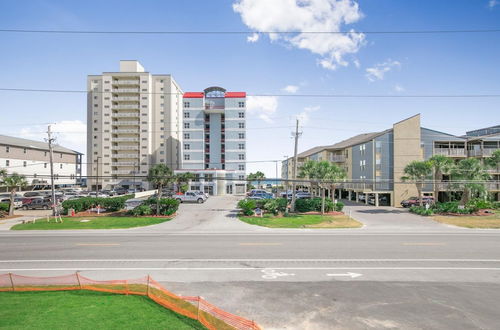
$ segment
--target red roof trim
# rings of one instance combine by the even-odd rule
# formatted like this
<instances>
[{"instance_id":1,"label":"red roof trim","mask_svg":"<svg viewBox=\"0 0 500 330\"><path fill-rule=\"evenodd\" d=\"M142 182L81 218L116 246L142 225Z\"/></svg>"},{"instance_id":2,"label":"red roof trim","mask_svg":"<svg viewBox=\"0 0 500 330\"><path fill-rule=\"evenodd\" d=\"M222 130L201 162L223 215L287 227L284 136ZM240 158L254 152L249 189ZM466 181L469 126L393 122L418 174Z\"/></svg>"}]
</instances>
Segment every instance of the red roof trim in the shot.
<instances>
[{"instance_id":1,"label":"red roof trim","mask_svg":"<svg viewBox=\"0 0 500 330\"><path fill-rule=\"evenodd\" d=\"M185 94L184 92L183 98L202 98L204 97L204 93L202 92L186 92Z\"/></svg>"},{"instance_id":2,"label":"red roof trim","mask_svg":"<svg viewBox=\"0 0 500 330\"><path fill-rule=\"evenodd\" d=\"M226 98L246 98L246 92L226 92L225 95Z\"/></svg>"}]
</instances>

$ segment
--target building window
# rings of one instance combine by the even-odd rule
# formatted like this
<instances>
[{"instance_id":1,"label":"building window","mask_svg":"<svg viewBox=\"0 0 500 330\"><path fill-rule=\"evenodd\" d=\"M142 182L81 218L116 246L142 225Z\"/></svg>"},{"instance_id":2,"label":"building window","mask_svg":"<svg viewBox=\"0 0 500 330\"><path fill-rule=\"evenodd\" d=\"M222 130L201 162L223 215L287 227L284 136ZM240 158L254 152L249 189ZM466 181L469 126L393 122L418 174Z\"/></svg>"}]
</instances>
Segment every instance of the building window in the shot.
<instances>
[{"instance_id":1,"label":"building window","mask_svg":"<svg viewBox=\"0 0 500 330\"><path fill-rule=\"evenodd\" d=\"M10 151L10 147L8 146L6 146L6 153L9 153Z\"/></svg>"},{"instance_id":2,"label":"building window","mask_svg":"<svg viewBox=\"0 0 500 330\"><path fill-rule=\"evenodd\" d=\"M10 164L10 161L8 160L6 160L5 165L7 168Z\"/></svg>"},{"instance_id":3,"label":"building window","mask_svg":"<svg viewBox=\"0 0 500 330\"><path fill-rule=\"evenodd\" d=\"M241 129L245 128L245 124L243 123L238 123L238 128Z\"/></svg>"},{"instance_id":4,"label":"building window","mask_svg":"<svg viewBox=\"0 0 500 330\"><path fill-rule=\"evenodd\" d=\"M190 113L188 112L184 112L184 118L190 118Z\"/></svg>"},{"instance_id":5,"label":"building window","mask_svg":"<svg viewBox=\"0 0 500 330\"><path fill-rule=\"evenodd\" d=\"M184 123L184 129L189 129L190 127L190 123Z\"/></svg>"},{"instance_id":6,"label":"building window","mask_svg":"<svg viewBox=\"0 0 500 330\"><path fill-rule=\"evenodd\" d=\"M243 144L238 144L238 149L240 150L244 150L245 149L245 145Z\"/></svg>"},{"instance_id":7,"label":"building window","mask_svg":"<svg viewBox=\"0 0 500 330\"><path fill-rule=\"evenodd\" d=\"M160 154L164 154L164 153L163 149L161 152L160 150Z\"/></svg>"},{"instance_id":8,"label":"building window","mask_svg":"<svg viewBox=\"0 0 500 330\"><path fill-rule=\"evenodd\" d=\"M244 180L244 175L239 175L239 180Z\"/></svg>"},{"instance_id":9,"label":"building window","mask_svg":"<svg viewBox=\"0 0 500 330\"><path fill-rule=\"evenodd\" d=\"M245 155L243 154L239 154L238 156L239 160L244 160L245 159Z\"/></svg>"},{"instance_id":10,"label":"building window","mask_svg":"<svg viewBox=\"0 0 500 330\"><path fill-rule=\"evenodd\" d=\"M243 165L238 165L238 170L240 171L244 171L245 170L245 166Z\"/></svg>"},{"instance_id":11,"label":"building window","mask_svg":"<svg viewBox=\"0 0 500 330\"><path fill-rule=\"evenodd\" d=\"M60 164L60 169L64 168L63 167L63 164Z\"/></svg>"},{"instance_id":12,"label":"building window","mask_svg":"<svg viewBox=\"0 0 500 330\"><path fill-rule=\"evenodd\" d=\"M184 160L190 160L190 155L189 154L185 154L184 156Z\"/></svg>"},{"instance_id":13,"label":"building window","mask_svg":"<svg viewBox=\"0 0 500 330\"><path fill-rule=\"evenodd\" d=\"M26 154L27 153L27 149L25 148L23 148L23 153Z\"/></svg>"},{"instance_id":14,"label":"building window","mask_svg":"<svg viewBox=\"0 0 500 330\"><path fill-rule=\"evenodd\" d=\"M240 108L244 108L245 106L245 102L238 102L238 107Z\"/></svg>"},{"instance_id":15,"label":"building window","mask_svg":"<svg viewBox=\"0 0 500 330\"><path fill-rule=\"evenodd\" d=\"M61 158L63 158L63 154L61 152L60 157Z\"/></svg>"},{"instance_id":16,"label":"building window","mask_svg":"<svg viewBox=\"0 0 500 330\"><path fill-rule=\"evenodd\" d=\"M23 167L26 167L27 166L27 162L25 161L23 161Z\"/></svg>"},{"instance_id":17,"label":"building window","mask_svg":"<svg viewBox=\"0 0 500 330\"><path fill-rule=\"evenodd\" d=\"M185 140L190 139L190 134L189 133L185 133L184 135L184 139L187 139Z\"/></svg>"},{"instance_id":18,"label":"building window","mask_svg":"<svg viewBox=\"0 0 500 330\"><path fill-rule=\"evenodd\" d=\"M47 163L44 163L44 167L46 170L47 167Z\"/></svg>"},{"instance_id":19,"label":"building window","mask_svg":"<svg viewBox=\"0 0 500 330\"><path fill-rule=\"evenodd\" d=\"M184 108L190 108L190 102L184 102Z\"/></svg>"},{"instance_id":20,"label":"building window","mask_svg":"<svg viewBox=\"0 0 500 330\"><path fill-rule=\"evenodd\" d=\"M245 134L243 133L239 133L238 136L239 139L244 139L245 138Z\"/></svg>"},{"instance_id":21,"label":"building window","mask_svg":"<svg viewBox=\"0 0 500 330\"><path fill-rule=\"evenodd\" d=\"M245 118L245 116L244 112L239 112L238 115L239 118Z\"/></svg>"},{"instance_id":22,"label":"building window","mask_svg":"<svg viewBox=\"0 0 500 330\"><path fill-rule=\"evenodd\" d=\"M190 144L184 144L184 149L186 150L190 150Z\"/></svg>"}]
</instances>

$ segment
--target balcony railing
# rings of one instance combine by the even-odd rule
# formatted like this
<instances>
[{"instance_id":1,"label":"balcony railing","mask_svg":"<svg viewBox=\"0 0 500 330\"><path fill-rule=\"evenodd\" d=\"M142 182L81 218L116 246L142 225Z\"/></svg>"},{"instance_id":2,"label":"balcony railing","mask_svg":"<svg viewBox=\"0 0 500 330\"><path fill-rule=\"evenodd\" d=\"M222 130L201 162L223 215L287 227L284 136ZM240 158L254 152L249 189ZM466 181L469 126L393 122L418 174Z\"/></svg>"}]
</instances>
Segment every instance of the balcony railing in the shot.
<instances>
[{"instance_id":1,"label":"balcony railing","mask_svg":"<svg viewBox=\"0 0 500 330\"><path fill-rule=\"evenodd\" d=\"M458 191L463 189L463 185L459 182L441 182L436 184L438 185L440 191ZM482 183L485 189L489 191L499 191L500 189L500 181L487 181L489 182L484 182Z\"/></svg>"},{"instance_id":2,"label":"balcony railing","mask_svg":"<svg viewBox=\"0 0 500 330\"><path fill-rule=\"evenodd\" d=\"M114 93L139 93L139 88L118 88L111 91Z\"/></svg>"},{"instance_id":3,"label":"balcony railing","mask_svg":"<svg viewBox=\"0 0 500 330\"><path fill-rule=\"evenodd\" d=\"M129 170L115 170L111 172L114 174L134 174L134 172Z\"/></svg>"},{"instance_id":4,"label":"balcony railing","mask_svg":"<svg viewBox=\"0 0 500 330\"><path fill-rule=\"evenodd\" d=\"M118 142L138 142L139 140L139 138L133 137L121 137L117 138L113 138L112 140Z\"/></svg>"},{"instance_id":5,"label":"balcony railing","mask_svg":"<svg viewBox=\"0 0 500 330\"><path fill-rule=\"evenodd\" d=\"M139 112L135 113L113 113L112 116L116 118L133 118L140 117L140 116Z\"/></svg>"},{"instance_id":6,"label":"balcony railing","mask_svg":"<svg viewBox=\"0 0 500 330\"><path fill-rule=\"evenodd\" d=\"M335 162L344 162L345 160L345 156L343 155L333 155L330 157L330 161Z\"/></svg>"},{"instance_id":7,"label":"balcony railing","mask_svg":"<svg viewBox=\"0 0 500 330\"><path fill-rule=\"evenodd\" d=\"M465 157L466 155L465 149L461 148L435 148L434 150L434 154L436 155L440 155L456 157Z\"/></svg>"},{"instance_id":8,"label":"balcony railing","mask_svg":"<svg viewBox=\"0 0 500 330\"><path fill-rule=\"evenodd\" d=\"M139 109L139 105L133 104L119 104L121 105L116 105L112 106L113 111L114 110L131 109Z\"/></svg>"},{"instance_id":9,"label":"balcony railing","mask_svg":"<svg viewBox=\"0 0 500 330\"><path fill-rule=\"evenodd\" d=\"M135 162L114 162L113 161L112 166L135 166L138 164Z\"/></svg>"},{"instance_id":10,"label":"balcony railing","mask_svg":"<svg viewBox=\"0 0 500 330\"><path fill-rule=\"evenodd\" d=\"M468 150L468 155L472 157L488 157L492 156L493 152L500 149L494 148L483 148L485 149L473 150Z\"/></svg>"},{"instance_id":11,"label":"balcony railing","mask_svg":"<svg viewBox=\"0 0 500 330\"><path fill-rule=\"evenodd\" d=\"M139 156L139 154L138 153L134 153L126 154L128 153L124 153L122 154L114 154L113 153L112 158L120 159L127 158L138 158Z\"/></svg>"},{"instance_id":12,"label":"balcony railing","mask_svg":"<svg viewBox=\"0 0 500 330\"><path fill-rule=\"evenodd\" d=\"M136 129L116 129L111 131L113 132L111 133L116 133L118 134L122 133L131 134L139 134L139 131Z\"/></svg>"},{"instance_id":13,"label":"balcony railing","mask_svg":"<svg viewBox=\"0 0 500 330\"><path fill-rule=\"evenodd\" d=\"M140 124L140 122L138 121L114 121L113 120L112 125L116 126L125 125L130 125L128 126L134 125L139 126Z\"/></svg>"},{"instance_id":14,"label":"balcony railing","mask_svg":"<svg viewBox=\"0 0 500 330\"><path fill-rule=\"evenodd\" d=\"M115 150L139 150L139 146L135 145L136 146L113 146L112 149Z\"/></svg>"},{"instance_id":15,"label":"balcony railing","mask_svg":"<svg viewBox=\"0 0 500 330\"><path fill-rule=\"evenodd\" d=\"M113 83L115 85L138 85L140 84L140 80L114 80Z\"/></svg>"},{"instance_id":16,"label":"balcony railing","mask_svg":"<svg viewBox=\"0 0 500 330\"><path fill-rule=\"evenodd\" d=\"M358 183L342 183L338 185L339 188L346 189L367 190L373 190L374 183L368 183L360 182Z\"/></svg>"},{"instance_id":17,"label":"balcony railing","mask_svg":"<svg viewBox=\"0 0 500 330\"><path fill-rule=\"evenodd\" d=\"M137 96L120 96L116 97L113 97L112 100L115 101L135 101L139 102L139 97Z\"/></svg>"}]
</instances>

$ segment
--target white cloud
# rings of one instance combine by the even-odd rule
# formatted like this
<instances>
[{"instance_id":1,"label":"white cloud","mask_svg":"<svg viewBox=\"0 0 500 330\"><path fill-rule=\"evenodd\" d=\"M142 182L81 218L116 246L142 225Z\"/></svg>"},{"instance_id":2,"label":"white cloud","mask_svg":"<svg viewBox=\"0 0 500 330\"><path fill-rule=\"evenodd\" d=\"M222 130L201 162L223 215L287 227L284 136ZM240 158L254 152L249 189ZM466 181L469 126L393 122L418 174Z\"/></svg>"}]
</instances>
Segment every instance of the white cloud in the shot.
<instances>
[{"instance_id":1,"label":"white cloud","mask_svg":"<svg viewBox=\"0 0 500 330\"><path fill-rule=\"evenodd\" d=\"M353 63L355 66L355 67L359 69L361 65L358 59L354 59L353 62Z\"/></svg>"},{"instance_id":2,"label":"white cloud","mask_svg":"<svg viewBox=\"0 0 500 330\"><path fill-rule=\"evenodd\" d=\"M276 112L278 107L278 98L274 96L247 96L247 110L248 114L255 115L259 118L268 123L273 122L272 117Z\"/></svg>"},{"instance_id":3,"label":"white cloud","mask_svg":"<svg viewBox=\"0 0 500 330\"><path fill-rule=\"evenodd\" d=\"M237 0L233 5L233 10L241 15L243 23L253 30L267 32L284 32L293 31L298 33L279 34L275 33L268 34L271 41L283 41L286 45L301 49L306 49L322 57L316 63L327 69L334 70L339 66L347 66L348 62L344 59L345 55L356 53L365 42L365 35L361 33L338 34L334 33L305 33L309 32L330 31L340 31L343 25L355 23L360 20L363 16L356 1L352 0Z\"/></svg>"},{"instance_id":4,"label":"white cloud","mask_svg":"<svg viewBox=\"0 0 500 330\"><path fill-rule=\"evenodd\" d=\"M397 92L404 92L405 90L405 88L398 84L397 83L394 87L394 90Z\"/></svg>"},{"instance_id":5,"label":"white cloud","mask_svg":"<svg viewBox=\"0 0 500 330\"><path fill-rule=\"evenodd\" d=\"M310 118L310 113L313 112L318 111L320 108L320 106L312 106L310 107L305 107L304 110L297 115L296 114L296 119L298 119L300 124L303 125L307 124L309 122Z\"/></svg>"},{"instance_id":6,"label":"white cloud","mask_svg":"<svg viewBox=\"0 0 500 330\"><path fill-rule=\"evenodd\" d=\"M283 88L282 87L282 91L289 93L295 93L299 90L299 86L293 85L288 85Z\"/></svg>"},{"instance_id":7,"label":"white cloud","mask_svg":"<svg viewBox=\"0 0 500 330\"><path fill-rule=\"evenodd\" d=\"M252 35L247 37L247 42L254 43L258 41L259 39L259 34L257 33L253 33Z\"/></svg>"},{"instance_id":8,"label":"white cloud","mask_svg":"<svg viewBox=\"0 0 500 330\"><path fill-rule=\"evenodd\" d=\"M497 0L489 0L488 5L488 6L490 9L498 5L499 3L500 5L500 2Z\"/></svg>"},{"instance_id":9,"label":"white cloud","mask_svg":"<svg viewBox=\"0 0 500 330\"><path fill-rule=\"evenodd\" d=\"M86 133L86 124L78 120L69 120L57 122L51 126L52 133L54 131L53 137L56 139L55 144L81 152L85 154L86 148L86 140L87 142ZM47 139L47 126L36 125L33 126L22 128L19 135L24 138L39 140Z\"/></svg>"},{"instance_id":10,"label":"white cloud","mask_svg":"<svg viewBox=\"0 0 500 330\"><path fill-rule=\"evenodd\" d=\"M394 68L399 68L401 67L401 63L397 61L394 61L389 59L383 63L379 63L372 67L366 69L366 75L367 79L373 82L374 81L379 80L383 80L386 73L390 71Z\"/></svg>"}]
</instances>

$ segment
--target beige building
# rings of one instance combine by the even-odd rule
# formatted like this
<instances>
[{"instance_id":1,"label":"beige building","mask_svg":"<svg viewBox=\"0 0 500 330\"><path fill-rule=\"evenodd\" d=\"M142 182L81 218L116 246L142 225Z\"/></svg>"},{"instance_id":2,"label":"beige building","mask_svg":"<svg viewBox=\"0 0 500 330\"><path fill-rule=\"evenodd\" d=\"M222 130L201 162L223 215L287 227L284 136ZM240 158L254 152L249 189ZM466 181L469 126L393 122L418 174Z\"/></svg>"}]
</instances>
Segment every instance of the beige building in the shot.
<instances>
[{"instance_id":1,"label":"beige building","mask_svg":"<svg viewBox=\"0 0 500 330\"><path fill-rule=\"evenodd\" d=\"M121 60L119 72L105 72L100 75L89 75L87 81L88 98L87 103L87 163L88 187L94 189L96 184L104 190L120 186L127 188L140 187L150 187L145 178L152 164L162 163L174 170L182 167L182 90L172 76L167 74L150 74L137 60Z\"/></svg>"},{"instance_id":2,"label":"beige building","mask_svg":"<svg viewBox=\"0 0 500 330\"><path fill-rule=\"evenodd\" d=\"M5 169L8 174L17 173L25 176L30 185L24 189L41 188L50 185L50 164L48 143L39 141L35 141L26 139L0 135L0 169ZM76 185L81 178L81 164L82 154L76 151L56 145L53 148L54 178L54 182L57 187L72 186Z\"/></svg>"}]
</instances>

